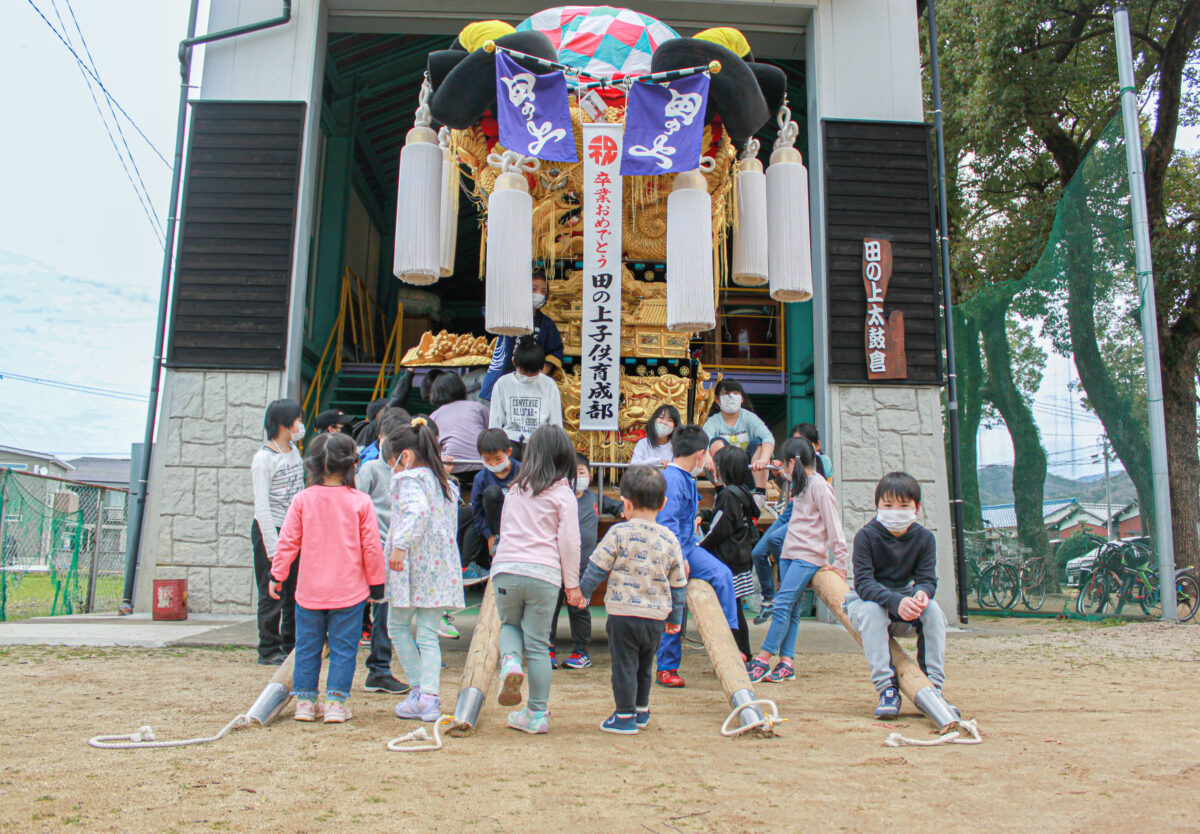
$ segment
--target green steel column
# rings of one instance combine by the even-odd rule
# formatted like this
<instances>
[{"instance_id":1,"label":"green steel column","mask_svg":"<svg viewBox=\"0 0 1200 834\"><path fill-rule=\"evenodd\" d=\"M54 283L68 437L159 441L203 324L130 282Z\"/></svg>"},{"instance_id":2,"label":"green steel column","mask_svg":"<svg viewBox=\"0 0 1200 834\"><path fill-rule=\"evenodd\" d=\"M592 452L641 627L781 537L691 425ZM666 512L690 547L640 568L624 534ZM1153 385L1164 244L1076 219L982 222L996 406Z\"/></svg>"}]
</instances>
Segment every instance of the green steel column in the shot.
<instances>
[{"instance_id":1,"label":"green steel column","mask_svg":"<svg viewBox=\"0 0 1200 834\"><path fill-rule=\"evenodd\" d=\"M785 376L787 427L793 426L800 422L814 422L814 358L812 302L783 304L786 336Z\"/></svg>"}]
</instances>

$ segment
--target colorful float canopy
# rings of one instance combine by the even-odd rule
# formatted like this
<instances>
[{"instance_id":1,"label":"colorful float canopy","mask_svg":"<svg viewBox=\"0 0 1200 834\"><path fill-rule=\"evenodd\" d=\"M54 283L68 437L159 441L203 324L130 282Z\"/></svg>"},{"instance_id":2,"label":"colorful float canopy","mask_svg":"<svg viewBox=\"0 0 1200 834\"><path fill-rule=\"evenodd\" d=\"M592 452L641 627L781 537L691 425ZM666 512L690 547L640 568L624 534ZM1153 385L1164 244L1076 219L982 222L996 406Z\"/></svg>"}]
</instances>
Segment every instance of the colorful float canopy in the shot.
<instances>
[{"instance_id":1,"label":"colorful float canopy","mask_svg":"<svg viewBox=\"0 0 1200 834\"><path fill-rule=\"evenodd\" d=\"M547 35L556 48L559 62L599 78L651 72L651 54L662 42L679 37L676 32L655 18L628 9L605 6L568 6L548 9L537 13L516 26L518 31L540 31Z\"/></svg>"}]
</instances>

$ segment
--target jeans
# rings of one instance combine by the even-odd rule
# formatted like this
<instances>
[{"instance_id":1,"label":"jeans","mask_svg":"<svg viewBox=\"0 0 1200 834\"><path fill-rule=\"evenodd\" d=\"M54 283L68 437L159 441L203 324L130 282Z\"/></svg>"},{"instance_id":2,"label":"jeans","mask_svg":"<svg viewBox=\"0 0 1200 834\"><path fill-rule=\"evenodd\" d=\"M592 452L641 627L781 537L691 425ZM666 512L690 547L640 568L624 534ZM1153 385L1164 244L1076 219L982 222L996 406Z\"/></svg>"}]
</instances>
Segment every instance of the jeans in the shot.
<instances>
[{"instance_id":1,"label":"jeans","mask_svg":"<svg viewBox=\"0 0 1200 834\"><path fill-rule=\"evenodd\" d=\"M367 605L373 609L373 618L370 631L370 652L365 664L368 671L368 676L386 676L391 674L391 662L393 647L389 632L389 605L385 603Z\"/></svg>"},{"instance_id":2,"label":"jeans","mask_svg":"<svg viewBox=\"0 0 1200 834\"><path fill-rule=\"evenodd\" d=\"M395 655L400 662L410 686L419 686L423 694L438 695L440 691L441 650L437 629L443 609L402 607L392 607L388 617L388 627ZM413 630L415 625L415 640Z\"/></svg>"},{"instance_id":3,"label":"jeans","mask_svg":"<svg viewBox=\"0 0 1200 834\"><path fill-rule=\"evenodd\" d=\"M357 650L360 637L364 601L356 605L338 609L308 609L296 604L296 652L293 679L293 696L310 700L316 700L324 644L328 638L330 651L326 690L327 698L344 701L350 694L356 663Z\"/></svg>"},{"instance_id":4,"label":"jeans","mask_svg":"<svg viewBox=\"0 0 1200 834\"><path fill-rule=\"evenodd\" d=\"M776 585L770 557L779 557L787 532L792 510L792 503L789 501L786 507L755 545L752 551L754 565L761 589L761 594L764 605L772 602L776 592Z\"/></svg>"},{"instance_id":5,"label":"jeans","mask_svg":"<svg viewBox=\"0 0 1200 834\"><path fill-rule=\"evenodd\" d=\"M500 487L493 484L485 488L481 495L481 501L484 511L488 527L497 535L501 532L501 523L502 511L505 495Z\"/></svg>"},{"instance_id":6,"label":"jeans","mask_svg":"<svg viewBox=\"0 0 1200 834\"><path fill-rule=\"evenodd\" d=\"M548 582L530 577L502 573L493 577L497 610L501 624L499 638L499 652L501 657L511 654L524 659L524 667L529 683L528 709L532 711L546 711L551 682L551 669L549 655L549 632L550 620L558 600L559 587Z\"/></svg>"},{"instance_id":7,"label":"jeans","mask_svg":"<svg viewBox=\"0 0 1200 834\"><path fill-rule=\"evenodd\" d=\"M934 685L941 689L945 681L944 667L947 620L936 601L932 599L916 621L893 620L887 609L879 604L863 600L851 591L846 597L843 606L852 624L860 635L874 686L879 693L895 683L895 672L891 662L890 636L902 634L915 627L917 633L917 660L920 667Z\"/></svg>"},{"instance_id":8,"label":"jeans","mask_svg":"<svg viewBox=\"0 0 1200 834\"><path fill-rule=\"evenodd\" d=\"M633 714L636 709L648 710L656 647L664 631L664 621L631 616L609 615L606 628L608 634L611 660L611 679L616 711L620 714Z\"/></svg>"},{"instance_id":9,"label":"jeans","mask_svg":"<svg viewBox=\"0 0 1200 834\"><path fill-rule=\"evenodd\" d=\"M781 582L774 601L772 621L760 651L783 657L794 658L800 617L800 596L818 570L819 566L800 559L780 559Z\"/></svg>"},{"instance_id":10,"label":"jeans","mask_svg":"<svg viewBox=\"0 0 1200 834\"><path fill-rule=\"evenodd\" d=\"M295 608L294 596L299 567L299 557L293 562L287 579L282 583L278 600L271 597L269 591L271 562L268 558L258 522L254 520L252 524L251 539L254 556L254 566L258 597L257 616L259 637L258 652L259 660L268 661L290 654L296 641Z\"/></svg>"},{"instance_id":11,"label":"jeans","mask_svg":"<svg viewBox=\"0 0 1200 834\"><path fill-rule=\"evenodd\" d=\"M730 629L736 631L738 627L737 601L734 596L731 571L725 564L702 548L694 546L689 550L685 550L684 554L690 568L690 578L703 580L712 586L720 602ZM661 639L657 655L657 666L659 670L678 670L681 659L682 630L677 635L664 634Z\"/></svg>"},{"instance_id":12,"label":"jeans","mask_svg":"<svg viewBox=\"0 0 1200 834\"><path fill-rule=\"evenodd\" d=\"M464 568L473 562L477 563L482 567L490 567L490 558L488 554L487 543L475 528L472 508L468 505L458 507L458 519L457 542L460 552L461 564Z\"/></svg>"}]
</instances>

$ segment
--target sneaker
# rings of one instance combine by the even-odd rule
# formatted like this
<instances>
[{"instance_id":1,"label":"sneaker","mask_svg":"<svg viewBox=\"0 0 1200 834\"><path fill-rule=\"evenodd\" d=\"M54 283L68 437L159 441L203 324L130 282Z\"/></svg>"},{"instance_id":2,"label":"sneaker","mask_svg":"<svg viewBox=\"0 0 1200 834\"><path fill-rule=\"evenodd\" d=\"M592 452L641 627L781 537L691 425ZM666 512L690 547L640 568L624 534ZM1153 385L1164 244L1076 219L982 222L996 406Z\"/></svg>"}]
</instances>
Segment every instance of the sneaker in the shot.
<instances>
[{"instance_id":1,"label":"sneaker","mask_svg":"<svg viewBox=\"0 0 1200 834\"><path fill-rule=\"evenodd\" d=\"M549 650L549 658L552 671L559 668L556 658L556 654L554 650Z\"/></svg>"},{"instance_id":2,"label":"sneaker","mask_svg":"<svg viewBox=\"0 0 1200 834\"><path fill-rule=\"evenodd\" d=\"M419 720L430 723L437 721L441 716L440 696L433 694L421 693L396 707L395 711L398 718L412 720Z\"/></svg>"},{"instance_id":3,"label":"sneaker","mask_svg":"<svg viewBox=\"0 0 1200 834\"><path fill-rule=\"evenodd\" d=\"M780 683L792 680L796 677L792 661L780 660L775 667L765 678L766 682Z\"/></svg>"},{"instance_id":4,"label":"sneaker","mask_svg":"<svg viewBox=\"0 0 1200 834\"><path fill-rule=\"evenodd\" d=\"M363 689L368 692L382 692L397 695L404 695L410 692L410 686L400 681L390 674L381 675L369 674L366 679Z\"/></svg>"},{"instance_id":5,"label":"sneaker","mask_svg":"<svg viewBox=\"0 0 1200 834\"><path fill-rule=\"evenodd\" d=\"M476 584L487 582L489 576L488 572L473 562L463 568L462 575L462 583L465 588Z\"/></svg>"},{"instance_id":6,"label":"sneaker","mask_svg":"<svg viewBox=\"0 0 1200 834\"><path fill-rule=\"evenodd\" d=\"M879 701L874 713L875 718L882 719L892 719L898 716L902 702L902 700L899 690L894 686L889 686L880 693Z\"/></svg>"},{"instance_id":7,"label":"sneaker","mask_svg":"<svg viewBox=\"0 0 1200 834\"><path fill-rule=\"evenodd\" d=\"M524 675L520 660L516 655L510 654L503 657L500 670L501 688L498 698L498 703L502 706L514 706L521 703L521 686L524 679Z\"/></svg>"},{"instance_id":8,"label":"sneaker","mask_svg":"<svg viewBox=\"0 0 1200 834\"><path fill-rule=\"evenodd\" d=\"M371 634L370 630L363 630L360 640L359 645L360 647L369 646L371 641Z\"/></svg>"},{"instance_id":9,"label":"sneaker","mask_svg":"<svg viewBox=\"0 0 1200 834\"><path fill-rule=\"evenodd\" d=\"M421 691L419 686L413 686L405 699L397 704L394 708L394 712L397 718L402 718L413 710L415 701L419 698Z\"/></svg>"},{"instance_id":10,"label":"sneaker","mask_svg":"<svg viewBox=\"0 0 1200 834\"><path fill-rule=\"evenodd\" d=\"M277 651L264 656L259 656L257 660L257 665L270 666L281 666L286 659L287 655L281 651Z\"/></svg>"},{"instance_id":11,"label":"sneaker","mask_svg":"<svg viewBox=\"0 0 1200 834\"><path fill-rule=\"evenodd\" d=\"M324 712L324 723L329 724L343 723L352 718L352 714L345 702L337 700L327 700Z\"/></svg>"},{"instance_id":12,"label":"sneaker","mask_svg":"<svg viewBox=\"0 0 1200 834\"><path fill-rule=\"evenodd\" d=\"M573 652L562 664L563 667L569 669L582 669L590 667L592 663L587 653Z\"/></svg>"},{"instance_id":13,"label":"sneaker","mask_svg":"<svg viewBox=\"0 0 1200 834\"><path fill-rule=\"evenodd\" d=\"M296 703L294 714L294 720L301 722L314 722L321 714L316 700L298 699Z\"/></svg>"},{"instance_id":14,"label":"sneaker","mask_svg":"<svg viewBox=\"0 0 1200 834\"><path fill-rule=\"evenodd\" d=\"M752 683L757 683L770 673L770 665L756 657L749 662L746 667L749 678Z\"/></svg>"},{"instance_id":15,"label":"sneaker","mask_svg":"<svg viewBox=\"0 0 1200 834\"><path fill-rule=\"evenodd\" d=\"M601 723L600 728L603 731L618 734L637 734L638 730L638 725L635 715L620 716L615 711L611 716Z\"/></svg>"},{"instance_id":16,"label":"sneaker","mask_svg":"<svg viewBox=\"0 0 1200 834\"><path fill-rule=\"evenodd\" d=\"M678 675L677 670L659 670L657 674L657 683L662 686L670 688L681 688L685 686L684 680Z\"/></svg>"},{"instance_id":17,"label":"sneaker","mask_svg":"<svg viewBox=\"0 0 1200 834\"><path fill-rule=\"evenodd\" d=\"M650 712L649 708L642 709L640 707L636 712L636 724L639 729L644 729L650 724Z\"/></svg>"},{"instance_id":18,"label":"sneaker","mask_svg":"<svg viewBox=\"0 0 1200 834\"><path fill-rule=\"evenodd\" d=\"M459 639L461 635L458 629L454 626L452 616L444 613L439 622L437 629L437 634L441 637L452 639Z\"/></svg>"},{"instance_id":19,"label":"sneaker","mask_svg":"<svg viewBox=\"0 0 1200 834\"><path fill-rule=\"evenodd\" d=\"M753 624L758 625L770 621L773 617L773 604L769 602L764 602L761 611L753 618Z\"/></svg>"},{"instance_id":20,"label":"sneaker","mask_svg":"<svg viewBox=\"0 0 1200 834\"><path fill-rule=\"evenodd\" d=\"M509 727L518 730L531 734L541 734L548 733L548 711L533 711L526 708L509 713L507 722Z\"/></svg>"},{"instance_id":21,"label":"sneaker","mask_svg":"<svg viewBox=\"0 0 1200 834\"><path fill-rule=\"evenodd\" d=\"M945 698L940 688L938 688L938 692L942 695L947 707L954 713L956 717L961 718L962 716L961 711L947 700Z\"/></svg>"}]
</instances>

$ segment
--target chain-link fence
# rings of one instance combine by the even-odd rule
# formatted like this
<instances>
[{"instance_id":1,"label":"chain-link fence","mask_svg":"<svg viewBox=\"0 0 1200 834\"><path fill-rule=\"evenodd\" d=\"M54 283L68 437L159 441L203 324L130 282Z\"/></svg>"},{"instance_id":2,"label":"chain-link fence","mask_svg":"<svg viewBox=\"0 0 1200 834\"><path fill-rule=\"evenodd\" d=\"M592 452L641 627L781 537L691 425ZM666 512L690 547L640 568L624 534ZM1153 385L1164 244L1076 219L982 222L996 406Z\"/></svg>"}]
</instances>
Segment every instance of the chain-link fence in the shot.
<instances>
[{"instance_id":1,"label":"chain-link fence","mask_svg":"<svg viewBox=\"0 0 1200 834\"><path fill-rule=\"evenodd\" d=\"M1132 239L1124 140L1119 116L1111 122L1060 195L1050 236L1035 266L1024 277L980 286L953 310L964 427L959 452L962 465L969 608L986 613L1036 613L1092 617L1161 615L1152 533L1155 508L1152 498L1148 418L1139 297ZM1182 571L1177 579L1182 618L1200 605L1194 577Z\"/></svg>"},{"instance_id":2,"label":"chain-link fence","mask_svg":"<svg viewBox=\"0 0 1200 834\"><path fill-rule=\"evenodd\" d=\"M0 469L0 621L46 616L117 610L123 590L127 515L129 503L128 490L102 486Z\"/></svg>"}]
</instances>

